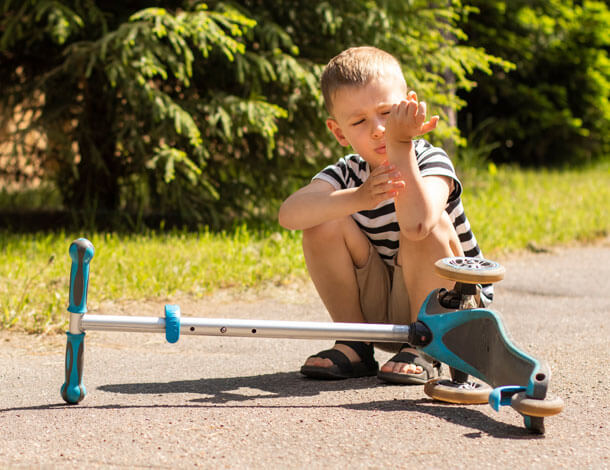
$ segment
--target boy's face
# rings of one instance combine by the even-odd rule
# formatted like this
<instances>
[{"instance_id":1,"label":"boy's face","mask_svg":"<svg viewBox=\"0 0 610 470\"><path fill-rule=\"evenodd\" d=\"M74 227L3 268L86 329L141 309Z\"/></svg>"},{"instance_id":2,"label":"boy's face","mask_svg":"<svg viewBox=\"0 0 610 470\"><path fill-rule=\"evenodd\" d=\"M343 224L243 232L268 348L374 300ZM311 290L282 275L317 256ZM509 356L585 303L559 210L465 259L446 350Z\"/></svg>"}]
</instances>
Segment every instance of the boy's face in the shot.
<instances>
[{"instance_id":1,"label":"boy's face","mask_svg":"<svg viewBox=\"0 0 610 470\"><path fill-rule=\"evenodd\" d=\"M366 85L361 87L347 86L340 88L335 92L333 102L333 117L328 119L326 123L328 127L342 146L350 146L368 162L372 169L383 163L386 159L385 134L385 123L392 106L406 98L406 85L402 78L395 75L387 75L372 81Z\"/></svg>"}]
</instances>

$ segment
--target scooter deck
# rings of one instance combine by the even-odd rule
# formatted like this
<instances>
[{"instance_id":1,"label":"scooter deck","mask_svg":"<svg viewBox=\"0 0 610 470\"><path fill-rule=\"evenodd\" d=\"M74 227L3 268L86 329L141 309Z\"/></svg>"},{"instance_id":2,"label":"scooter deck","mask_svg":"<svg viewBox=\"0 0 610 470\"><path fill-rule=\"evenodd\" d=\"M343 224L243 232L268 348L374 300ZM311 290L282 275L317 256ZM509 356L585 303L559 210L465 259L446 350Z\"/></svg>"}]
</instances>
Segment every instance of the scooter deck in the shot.
<instances>
[{"instance_id":1,"label":"scooter deck","mask_svg":"<svg viewBox=\"0 0 610 470\"><path fill-rule=\"evenodd\" d=\"M498 313L485 308L457 310L444 307L438 300L438 290L433 290L422 306L417 321L424 323L432 333L432 339L429 344L418 348L425 353L446 364L481 380L494 388L506 386L518 386L525 387L527 396L539 399L545 399L550 373L547 365L521 351L510 341Z\"/></svg>"}]
</instances>

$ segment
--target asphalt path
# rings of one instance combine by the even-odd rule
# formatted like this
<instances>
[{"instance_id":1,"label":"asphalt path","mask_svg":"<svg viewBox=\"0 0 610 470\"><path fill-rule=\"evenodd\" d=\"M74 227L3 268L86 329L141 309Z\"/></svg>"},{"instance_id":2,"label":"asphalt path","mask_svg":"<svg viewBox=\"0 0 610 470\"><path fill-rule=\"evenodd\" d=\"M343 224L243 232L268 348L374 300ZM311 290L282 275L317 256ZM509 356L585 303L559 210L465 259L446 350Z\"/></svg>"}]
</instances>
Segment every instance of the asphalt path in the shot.
<instances>
[{"instance_id":1,"label":"asphalt path","mask_svg":"<svg viewBox=\"0 0 610 470\"><path fill-rule=\"evenodd\" d=\"M507 270L506 278L496 286L495 310L501 311L505 327L515 343L527 352L546 361L553 371L550 393L562 397L566 404L562 414L546 419L546 435L532 435L523 426L522 418L508 406L497 413L486 405L452 405L431 401L420 386L385 385L372 378L327 382L302 378L298 371L306 356L330 346L331 341L251 338L183 337L172 346L160 334L87 332L84 377L88 393L80 405L64 405L58 393L63 380L65 336L39 337L0 332L0 468L251 468L314 469L355 468L575 468L601 469L610 467L609 390L610 241L589 246L554 249L551 253L515 255L501 260ZM180 303L183 316L285 320L327 321L327 316L310 283L245 293L225 292L203 300L169 299L167 303ZM89 299L98 314L163 316L163 302L127 302L99 303ZM375 354L380 363L390 356L380 350Z\"/></svg>"}]
</instances>

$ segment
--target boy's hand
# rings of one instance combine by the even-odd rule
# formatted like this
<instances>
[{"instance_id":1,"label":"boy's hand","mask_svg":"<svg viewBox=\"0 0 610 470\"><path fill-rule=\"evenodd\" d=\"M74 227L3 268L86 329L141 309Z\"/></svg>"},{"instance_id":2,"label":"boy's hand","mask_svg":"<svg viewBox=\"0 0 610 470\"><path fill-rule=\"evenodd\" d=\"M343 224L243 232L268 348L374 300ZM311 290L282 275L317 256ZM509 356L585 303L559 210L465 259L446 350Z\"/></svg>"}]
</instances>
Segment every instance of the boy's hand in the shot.
<instances>
[{"instance_id":1,"label":"boy's hand","mask_svg":"<svg viewBox=\"0 0 610 470\"><path fill-rule=\"evenodd\" d=\"M414 137L425 134L435 129L439 120L439 116L433 116L429 121L425 121L426 115L426 106L425 102L418 102L416 93L412 91L407 94L407 99L393 105L389 116L386 122L386 143L409 143Z\"/></svg>"},{"instance_id":2,"label":"boy's hand","mask_svg":"<svg viewBox=\"0 0 610 470\"><path fill-rule=\"evenodd\" d=\"M386 161L373 170L368 178L358 189L358 193L361 198L363 207L368 210L375 208L378 204L397 195L399 191L405 188L405 182L401 178L400 172L397 171L395 166Z\"/></svg>"}]
</instances>

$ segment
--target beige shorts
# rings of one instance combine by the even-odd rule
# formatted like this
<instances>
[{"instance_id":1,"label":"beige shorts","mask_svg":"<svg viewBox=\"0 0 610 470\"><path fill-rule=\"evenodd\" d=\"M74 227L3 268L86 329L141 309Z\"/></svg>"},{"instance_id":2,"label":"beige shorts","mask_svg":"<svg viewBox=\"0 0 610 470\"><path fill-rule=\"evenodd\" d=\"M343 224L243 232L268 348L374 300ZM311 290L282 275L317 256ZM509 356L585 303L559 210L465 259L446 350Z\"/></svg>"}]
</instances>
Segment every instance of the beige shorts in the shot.
<instances>
[{"instance_id":1,"label":"beige shorts","mask_svg":"<svg viewBox=\"0 0 610 470\"><path fill-rule=\"evenodd\" d=\"M382 260L375 248L371 244L367 262L362 268L356 268L356 276L360 293L360 304L366 323L411 324L408 293L404 281L402 271L399 266L390 266ZM389 351L396 351L400 345L388 343L376 343L376 346Z\"/></svg>"}]
</instances>

